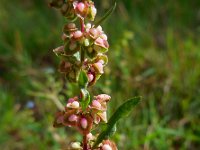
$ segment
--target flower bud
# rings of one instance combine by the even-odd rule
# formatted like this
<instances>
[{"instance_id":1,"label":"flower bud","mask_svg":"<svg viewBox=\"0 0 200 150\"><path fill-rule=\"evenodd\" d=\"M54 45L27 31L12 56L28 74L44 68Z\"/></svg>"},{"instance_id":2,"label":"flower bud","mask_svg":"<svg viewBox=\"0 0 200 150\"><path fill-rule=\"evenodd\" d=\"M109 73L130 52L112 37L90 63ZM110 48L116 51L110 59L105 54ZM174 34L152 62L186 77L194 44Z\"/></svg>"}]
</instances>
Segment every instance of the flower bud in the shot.
<instances>
[{"instance_id":1,"label":"flower bud","mask_svg":"<svg viewBox=\"0 0 200 150\"><path fill-rule=\"evenodd\" d=\"M59 116L57 119L57 123L60 124L63 122L63 116Z\"/></svg>"},{"instance_id":2,"label":"flower bud","mask_svg":"<svg viewBox=\"0 0 200 150\"><path fill-rule=\"evenodd\" d=\"M72 107L74 108L78 108L79 106L79 102L75 101L72 103Z\"/></svg>"},{"instance_id":3,"label":"flower bud","mask_svg":"<svg viewBox=\"0 0 200 150\"><path fill-rule=\"evenodd\" d=\"M107 40L107 35L106 34L102 34L100 37L104 40Z\"/></svg>"},{"instance_id":4,"label":"flower bud","mask_svg":"<svg viewBox=\"0 0 200 150\"><path fill-rule=\"evenodd\" d=\"M96 28L99 33L102 33L103 31L101 26L100 25Z\"/></svg>"},{"instance_id":5,"label":"flower bud","mask_svg":"<svg viewBox=\"0 0 200 150\"><path fill-rule=\"evenodd\" d=\"M91 134L93 133L88 133L87 136L86 136L88 141L93 140L94 140L95 137Z\"/></svg>"},{"instance_id":6,"label":"flower bud","mask_svg":"<svg viewBox=\"0 0 200 150\"><path fill-rule=\"evenodd\" d=\"M87 128L88 124L87 120L84 118L82 118L80 123L82 128L85 129Z\"/></svg>"},{"instance_id":7,"label":"flower bud","mask_svg":"<svg viewBox=\"0 0 200 150\"><path fill-rule=\"evenodd\" d=\"M76 25L73 23L69 23L65 25L63 29L63 33L64 31L66 34L70 34L68 33L73 32L77 30Z\"/></svg>"},{"instance_id":8,"label":"flower bud","mask_svg":"<svg viewBox=\"0 0 200 150\"><path fill-rule=\"evenodd\" d=\"M74 115L72 115L67 119L71 122L73 122L78 120L78 117L77 116L73 114Z\"/></svg>"},{"instance_id":9,"label":"flower bud","mask_svg":"<svg viewBox=\"0 0 200 150\"><path fill-rule=\"evenodd\" d=\"M94 75L90 73L87 75L88 77L89 82L92 82L94 78Z\"/></svg>"},{"instance_id":10,"label":"flower bud","mask_svg":"<svg viewBox=\"0 0 200 150\"><path fill-rule=\"evenodd\" d=\"M107 122L107 114L105 110L104 112L100 113L98 113L98 115L101 119L102 121Z\"/></svg>"},{"instance_id":11,"label":"flower bud","mask_svg":"<svg viewBox=\"0 0 200 150\"><path fill-rule=\"evenodd\" d=\"M96 39L94 43L95 44L94 47L95 51L99 52L104 53L108 50L109 46L108 42L100 37Z\"/></svg>"},{"instance_id":12,"label":"flower bud","mask_svg":"<svg viewBox=\"0 0 200 150\"><path fill-rule=\"evenodd\" d=\"M69 108L75 108L75 109L79 108L79 102L75 101L71 103L68 103L67 106Z\"/></svg>"},{"instance_id":13,"label":"flower bud","mask_svg":"<svg viewBox=\"0 0 200 150\"><path fill-rule=\"evenodd\" d=\"M89 30L90 36L91 38L96 39L99 35L99 34L96 28L92 28Z\"/></svg>"},{"instance_id":14,"label":"flower bud","mask_svg":"<svg viewBox=\"0 0 200 150\"><path fill-rule=\"evenodd\" d=\"M74 23L68 23L67 25L68 29L72 29L76 28L76 24Z\"/></svg>"},{"instance_id":15,"label":"flower bud","mask_svg":"<svg viewBox=\"0 0 200 150\"><path fill-rule=\"evenodd\" d=\"M79 117L77 129L80 130L78 131L84 135L87 135L89 132L90 134L90 132L92 128L93 123L93 119L90 115L86 115L86 116Z\"/></svg>"},{"instance_id":16,"label":"flower bud","mask_svg":"<svg viewBox=\"0 0 200 150\"><path fill-rule=\"evenodd\" d=\"M103 74L104 73L103 68L103 67L102 63L98 62L94 64L93 64L95 71L96 71L101 74Z\"/></svg>"},{"instance_id":17,"label":"flower bud","mask_svg":"<svg viewBox=\"0 0 200 150\"><path fill-rule=\"evenodd\" d=\"M104 46L104 40L103 39L99 37L99 38L96 39L95 42L96 43L100 45Z\"/></svg>"},{"instance_id":18,"label":"flower bud","mask_svg":"<svg viewBox=\"0 0 200 150\"><path fill-rule=\"evenodd\" d=\"M61 46L57 48L52 51L58 56L64 53L64 46Z\"/></svg>"},{"instance_id":19,"label":"flower bud","mask_svg":"<svg viewBox=\"0 0 200 150\"><path fill-rule=\"evenodd\" d=\"M75 99L73 98L69 98L68 101L68 103L71 103L75 101Z\"/></svg>"},{"instance_id":20,"label":"flower bud","mask_svg":"<svg viewBox=\"0 0 200 150\"><path fill-rule=\"evenodd\" d=\"M92 106L97 109L101 109L101 105L97 100L93 100L92 102Z\"/></svg>"},{"instance_id":21,"label":"flower bud","mask_svg":"<svg viewBox=\"0 0 200 150\"><path fill-rule=\"evenodd\" d=\"M64 113L62 112L57 112L55 118L53 125L55 127L62 127L63 126L63 122L64 116L63 118Z\"/></svg>"},{"instance_id":22,"label":"flower bud","mask_svg":"<svg viewBox=\"0 0 200 150\"><path fill-rule=\"evenodd\" d=\"M114 142L113 142L109 140L104 140L102 143L102 147L101 145L102 150L117 150L117 148Z\"/></svg>"},{"instance_id":23,"label":"flower bud","mask_svg":"<svg viewBox=\"0 0 200 150\"><path fill-rule=\"evenodd\" d=\"M90 29L92 27L91 23L87 23L85 27L86 29Z\"/></svg>"},{"instance_id":24,"label":"flower bud","mask_svg":"<svg viewBox=\"0 0 200 150\"><path fill-rule=\"evenodd\" d=\"M105 63L104 60L99 60L98 62L102 64L103 65Z\"/></svg>"},{"instance_id":25,"label":"flower bud","mask_svg":"<svg viewBox=\"0 0 200 150\"><path fill-rule=\"evenodd\" d=\"M100 103L103 102L108 102L111 98L112 97L106 94L101 94L94 97L94 98L98 100Z\"/></svg>"},{"instance_id":26,"label":"flower bud","mask_svg":"<svg viewBox=\"0 0 200 150\"><path fill-rule=\"evenodd\" d=\"M75 31L73 35L74 39L80 39L83 35L84 34L80 31L76 31L76 33Z\"/></svg>"},{"instance_id":27,"label":"flower bud","mask_svg":"<svg viewBox=\"0 0 200 150\"><path fill-rule=\"evenodd\" d=\"M85 8L85 4L81 2L77 4L76 8L81 14L83 12Z\"/></svg>"},{"instance_id":28,"label":"flower bud","mask_svg":"<svg viewBox=\"0 0 200 150\"><path fill-rule=\"evenodd\" d=\"M94 5L91 5L89 8L88 18L93 21L94 21L95 15L96 17L97 10Z\"/></svg>"},{"instance_id":29,"label":"flower bud","mask_svg":"<svg viewBox=\"0 0 200 150\"><path fill-rule=\"evenodd\" d=\"M71 144L71 148L76 149L81 149L81 143L79 142L72 142Z\"/></svg>"},{"instance_id":30,"label":"flower bud","mask_svg":"<svg viewBox=\"0 0 200 150\"><path fill-rule=\"evenodd\" d=\"M102 146L102 150L112 150L111 146L107 144L105 144Z\"/></svg>"}]
</instances>

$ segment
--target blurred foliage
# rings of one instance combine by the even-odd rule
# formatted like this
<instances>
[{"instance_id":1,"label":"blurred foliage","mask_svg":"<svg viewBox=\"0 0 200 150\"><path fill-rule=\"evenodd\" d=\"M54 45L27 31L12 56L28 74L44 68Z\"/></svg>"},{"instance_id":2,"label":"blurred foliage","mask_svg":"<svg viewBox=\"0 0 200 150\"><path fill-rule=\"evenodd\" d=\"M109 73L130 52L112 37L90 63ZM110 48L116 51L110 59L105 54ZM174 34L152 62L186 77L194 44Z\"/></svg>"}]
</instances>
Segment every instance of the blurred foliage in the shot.
<instances>
[{"instance_id":1,"label":"blurred foliage","mask_svg":"<svg viewBox=\"0 0 200 150\"><path fill-rule=\"evenodd\" d=\"M133 96L143 96L143 100L130 117L117 125L118 131L113 138L117 143L120 150L147 149L169 150L170 149L185 149L196 150L200 149L200 103L199 99L200 95L200 24L200 0L195 0L191 1L185 0L170 0L166 1L162 0L151 0L147 1L135 0L118 0L118 5L116 10L112 17L103 25L109 37L111 47L108 53L110 59L109 64L105 70L106 74L101 78L96 86L90 90L93 94L106 93L110 94L112 98L109 115L121 104L123 100ZM76 94L76 86L67 83L57 71L58 60L51 50L61 44L61 30L65 20L57 11L49 8L46 1L36 0L18 0L10 2L2 0L0 2L0 115L0 146L2 150L27 149L60 149L66 145L71 141L80 140L81 138L75 131L68 128L64 129L54 129L52 125L54 114L59 108L58 98L64 104L67 98ZM98 16L102 16L112 3L111 1L103 0L99 1L95 0L99 10Z\"/></svg>"}]
</instances>

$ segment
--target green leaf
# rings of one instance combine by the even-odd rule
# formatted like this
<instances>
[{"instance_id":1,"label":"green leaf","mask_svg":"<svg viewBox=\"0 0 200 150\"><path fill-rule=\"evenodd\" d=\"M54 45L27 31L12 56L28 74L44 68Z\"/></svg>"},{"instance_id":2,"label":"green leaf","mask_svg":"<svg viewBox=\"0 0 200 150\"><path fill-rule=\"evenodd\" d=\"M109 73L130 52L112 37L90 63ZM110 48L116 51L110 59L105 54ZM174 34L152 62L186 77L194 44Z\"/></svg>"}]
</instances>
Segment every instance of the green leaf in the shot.
<instances>
[{"instance_id":1,"label":"green leaf","mask_svg":"<svg viewBox=\"0 0 200 150\"><path fill-rule=\"evenodd\" d=\"M116 7L116 0L114 4L112 7L111 7L101 19L95 23L95 27L100 26L98 25L102 24L102 22L104 22L114 11Z\"/></svg>"},{"instance_id":2,"label":"green leaf","mask_svg":"<svg viewBox=\"0 0 200 150\"><path fill-rule=\"evenodd\" d=\"M84 111L88 106L90 102L90 95L88 91L84 88L82 88L81 91L81 106Z\"/></svg>"},{"instance_id":3,"label":"green leaf","mask_svg":"<svg viewBox=\"0 0 200 150\"><path fill-rule=\"evenodd\" d=\"M78 83L81 89L82 88L86 88L88 84L88 79L87 75L85 71L81 70L79 74Z\"/></svg>"},{"instance_id":4,"label":"green leaf","mask_svg":"<svg viewBox=\"0 0 200 150\"><path fill-rule=\"evenodd\" d=\"M93 148L94 148L99 145L102 141L112 135L113 135L117 121L119 121L121 118L126 117L128 116L134 107L135 106L140 102L141 98L142 97L135 97L131 99L130 99L120 106L111 117L108 122L107 124L107 128L101 132L93 146Z\"/></svg>"},{"instance_id":5,"label":"green leaf","mask_svg":"<svg viewBox=\"0 0 200 150\"><path fill-rule=\"evenodd\" d=\"M110 126L114 126L115 123L120 119L129 115L133 108L135 106L140 102L141 98L142 97L136 97L132 98L128 100L118 108L115 112L111 117L108 122L109 127Z\"/></svg>"}]
</instances>

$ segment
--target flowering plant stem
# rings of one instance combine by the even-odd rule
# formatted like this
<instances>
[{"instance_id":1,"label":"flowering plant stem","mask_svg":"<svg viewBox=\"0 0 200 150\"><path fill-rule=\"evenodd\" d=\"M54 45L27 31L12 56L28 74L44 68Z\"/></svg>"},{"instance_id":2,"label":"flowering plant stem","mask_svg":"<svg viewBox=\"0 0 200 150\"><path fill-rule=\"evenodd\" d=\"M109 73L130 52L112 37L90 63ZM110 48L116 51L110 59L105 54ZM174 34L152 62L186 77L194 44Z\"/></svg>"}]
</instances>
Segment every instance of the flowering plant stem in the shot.
<instances>
[{"instance_id":1,"label":"flowering plant stem","mask_svg":"<svg viewBox=\"0 0 200 150\"><path fill-rule=\"evenodd\" d=\"M88 150L87 141L87 136L85 134L83 137L83 150Z\"/></svg>"},{"instance_id":2,"label":"flowering plant stem","mask_svg":"<svg viewBox=\"0 0 200 150\"><path fill-rule=\"evenodd\" d=\"M117 147L114 142L108 140L109 135L111 135L113 129L116 125L116 122L122 117L126 115L137 102L136 99L131 100L126 104L122 105L114 116L116 120L112 116L110 121L107 121L107 105L111 98L108 94L102 94L91 97L87 88L93 86L104 72L104 68L108 62L108 58L105 53L108 51L109 47L107 36L100 25L114 10L116 6L116 3L95 25L94 20L97 12L93 0L51 0L50 6L57 8L68 21L68 23L64 26L62 35L63 45L53 50L54 52L61 60L59 67L59 71L67 78L69 82L74 82L79 85L80 93L79 95L69 98L64 109L60 106L61 111L57 112L54 123L54 127L62 127L66 126L75 128L82 134L83 138L81 143L77 142L73 142L69 145L69 149L78 150L117 150ZM97 136L93 135L92 131L96 129L100 123L106 123L108 122L106 130L104 130ZM77 22L79 22L77 27Z\"/></svg>"}]
</instances>

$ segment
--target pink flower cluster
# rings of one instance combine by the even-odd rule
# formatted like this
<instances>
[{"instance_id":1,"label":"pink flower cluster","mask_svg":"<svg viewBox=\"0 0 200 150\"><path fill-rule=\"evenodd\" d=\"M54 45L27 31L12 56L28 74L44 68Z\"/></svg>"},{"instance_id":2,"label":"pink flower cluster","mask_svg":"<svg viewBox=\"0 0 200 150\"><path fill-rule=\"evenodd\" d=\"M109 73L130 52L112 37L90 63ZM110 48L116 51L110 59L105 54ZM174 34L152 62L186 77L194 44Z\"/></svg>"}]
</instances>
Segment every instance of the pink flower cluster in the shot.
<instances>
[{"instance_id":1,"label":"pink flower cluster","mask_svg":"<svg viewBox=\"0 0 200 150\"><path fill-rule=\"evenodd\" d=\"M89 59L85 59L84 62L84 67L87 72L89 81L89 85L93 85L99 78L104 71L103 72L103 68L107 63L108 59L106 55L104 53L108 51L109 45L107 41L107 37L103 30L101 26L95 27L93 26L89 23L85 25L84 26L84 31L78 30L78 29L74 23L69 23L64 26L62 38L64 42L64 45L54 49L54 51L57 55L61 55L63 59L60 64L59 70L60 72L65 74L70 81L77 81L77 77L80 70L82 66L81 65L81 60L75 59L74 54L83 50L86 55Z\"/></svg>"},{"instance_id":2,"label":"pink flower cluster","mask_svg":"<svg viewBox=\"0 0 200 150\"><path fill-rule=\"evenodd\" d=\"M100 25L94 25L89 22L94 21L97 11L92 0L51 0L50 5L52 7L59 9L60 11L69 21L63 28L62 41L63 39L63 45L53 50L55 54L61 58L61 61L59 67L59 71L64 74L69 81L75 82L79 82L80 93L81 93L79 97L77 96L69 99L66 106L64 111L59 111L56 115L54 123L54 127L61 127L66 126L75 128L83 135L83 139L82 143L73 142L70 148L75 149L91 150L92 146L91 142L94 142L96 137L90 133L92 129L102 122L107 123L107 103L111 97L105 94L96 95L91 101L89 97L88 102L84 102L84 93L82 93L83 89L89 96L89 92L87 91L87 87L95 84L96 82L104 72L104 68L108 61L108 57L104 54L108 51L109 47L107 36ZM117 150L116 145L112 142L108 140L104 140L95 150ZM77 22L81 24L77 26Z\"/></svg>"},{"instance_id":3,"label":"pink flower cluster","mask_svg":"<svg viewBox=\"0 0 200 150\"><path fill-rule=\"evenodd\" d=\"M81 49L81 47L86 51L87 55L91 58L95 57L98 53L104 53L108 51L109 46L106 35L102 29L101 25L97 27L93 26L89 23L83 26L84 31L79 30L74 23L69 23L64 26L62 38L65 44L64 45L62 48L65 55L72 55Z\"/></svg>"},{"instance_id":4,"label":"pink flower cluster","mask_svg":"<svg viewBox=\"0 0 200 150\"><path fill-rule=\"evenodd\" d=\"M107 122L107 117L106 113L107 107L107 103L110 99L111 98L110 96L105 94L100 94L102 95L94 96L94 100L92 100L91 104L85 109L87 110L82 110L81 103L78 97L70 98L68 101L66 106L65 107L65 111L59 112L56 115L56 117L54 123L54 127L60 127L64 126L75 127L84 135L85 135L89 134L93 126L93 124L98 124L101 122Z\"/></svg>"},{"instance_id":5,"label":"pink flower cluster","mask_svg":"<svg viewBox=\"0 0 200 150\"><path fill-rule=\"evenodd\" d=\"M50 5L52 7L54 7L61 10L59 11L68 19L72 20L76 18L77 17L84 19L88 19L92 21L93 21L96 15L97 11L97 10L94 5L94 3L90 0L66 0L51 0Z\"/></svg>"}]
</instances>

